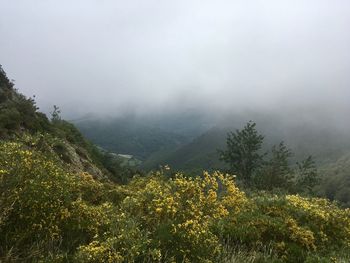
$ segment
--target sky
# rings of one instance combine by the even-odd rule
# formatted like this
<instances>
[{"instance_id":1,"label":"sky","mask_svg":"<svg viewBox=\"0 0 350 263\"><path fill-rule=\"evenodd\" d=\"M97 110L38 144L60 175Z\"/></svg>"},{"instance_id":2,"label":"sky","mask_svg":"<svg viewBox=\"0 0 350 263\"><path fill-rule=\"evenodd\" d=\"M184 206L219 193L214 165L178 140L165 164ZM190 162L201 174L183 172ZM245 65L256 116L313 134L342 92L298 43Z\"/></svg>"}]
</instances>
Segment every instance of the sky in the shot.
<instances>
[{"instance_id":1,"label":"sky","mask_svg":"<svg viewBox=\"0 0 350 263\"><path fill-rule=\"evenodd\" d=\"M19 90L28 96L36 95L38 106L45 112L49 112L53 105L58 105L65 116L81 116L88 113L108 114L112 115L131 111L142 114L155 112L180 111L190 109L224 112L247 110L257 111L296 112L327 114L343 119L350 113L350 1L346 0L201 0L124 0L0 0L0 63Z\"/></svg>"}]
</instances>

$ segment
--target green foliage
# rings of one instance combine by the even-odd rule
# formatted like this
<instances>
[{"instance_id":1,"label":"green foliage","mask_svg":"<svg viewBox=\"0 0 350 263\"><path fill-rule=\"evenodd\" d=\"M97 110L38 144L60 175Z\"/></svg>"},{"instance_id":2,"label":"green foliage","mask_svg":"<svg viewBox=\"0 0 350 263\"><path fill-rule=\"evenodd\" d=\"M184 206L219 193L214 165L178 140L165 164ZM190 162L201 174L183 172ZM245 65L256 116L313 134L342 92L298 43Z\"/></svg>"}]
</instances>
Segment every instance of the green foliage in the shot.
<instances>
[{"instance_id":1,"label":"green foliage","mask_svg":"<svg viewBox=\"0 0 350 263\"><path fill-rule=\"evenodd\" d=\"M50 126L48 120L44 114L37 114L37 108L34 100L30 98L28 99L24 96L16 92L16 91L13 87L13 83L7 78L6 74L0 66L0 138L7 138L12 135L19 133L23 130L31 132L40 131L44 131L49 130Z\"/></svg>"},{"instance_id":2,"label":"green foliage","mask_svg":"<svg viewBox=\"0 0 350 263\"><path fill-rule=\"evenodd\" d=\"M295 195L280 196L260 194L252 198L249 205L238 216L225 218L219 223L219 230L230 242L239 243L252 249L260 247L263 244L270 244L277 255L287 262L304 262L309 255L320 253L327 251L337 251L343 247L349 246L350 210L341 210L334 204L324 199L310 198L305 198Z\"/></svg>"},{"instance_id":3,"label":"green foliage","mask_svg":"<svg viewBox=\"0 0 350 263\"><path fill-rule=\"evenodd\" d=\"M350 154L346 154L333 163L325 165L320 168L321 179L322 181L321 185L317 187L317 193L328 198L332 200L337 200L341 202L345 207L350 207Z\"/></svg>"},{"instance_id":4,"label":"green foliage","mask_svg":"<svg viewBox=\"0 0 350 263\"><path fill-rule=\"evenodd\" d=\"M249 176L239 176L244 182L248 186L270 191L276 191L293 193L297 192L299 193L310 194L314 193L314 187L319 183L319 179L315 163L311 155L299 163L297 162L296 167L290 166L290 159L293 155L292 151L285 145L283 141L278 144L273 146L269 154L270 158L265 160L267 154L259 154L259 150L261 149L264 137L258 134L255 127L255 123L249 122L242 130L238 130L234 133L229 134L227 140L227 151L221 151L222 159L230 165L232 174L236 172L240 175L249 174Z\"/></svg>"},{"instance_id":5,"label":"green foliage","mask_svg":"<svg viewBox=\"0 0 350 263\"><path fill-rule=\"evenodd\" d=\"M300 163L297 163L297 167L296 176L297 183L296 187L299 192L303 192L309 194L313 194L314 192L314 187L319 183L320 179L317 170L316 165L312 157L313 156L308 156L307 158Z\"/></svg>"},{"instance_id":6,"label":"green foliage","mask_svg":"<svg viewBox=\"0 0 350 263\"><path fill-rule=\"evenodd\" d=\"M109 175L109 179L114 182L116 183L125 184L129 182L132 177L136 174L142 174L142 172L134 170L132 167L125 166L125 164L123 167L122 163L118 157L117 158L115 154L107 153L109 152L102 152L103 156L100 160L103 166L107 169L110 174Z\"/></svg>"},{"instance_id":7,"label":"green foliage","mask_svg":"<svg viewBox=\"0 0 350 263\"><path fill-rule=\"evenodd\" d=\"M291 168L289 163L289 159L292 155L291 150L287 148L282 141L279 145L275 145L272 147L270 160L266 161L255 177L254 180L258 188L259 188L271 191L271 190L278 189L291 190L293 185L293 172Z\"/></svg>"},{"instance_id":8,"label":"green foliage","mask_svg":"<svg viewBox=\"0 0 350 263\"><path fill-rule=\"evenodd\" d=\"M55 105L53 106L54 108L53 112L51 112L51 121L55 123L56 122L62 121L61 120L60 112L61 114L61 112L58 106Z\"/></svg>"},{"instance_id":9,"label":"green foliage","mask_svg":"<svg viewBox=\"0 0 350 263\"><path fill-rule=\"evenodd\" d=\"M230 172L238 175L238 178L243 180L247 183L251 183L251 179L254 173L257 169L261 167L264 154L258 153L260 152L264 137L257 132L256 128L256 124L252 122L248 122L245 127L241 130L236 130L236 132L229 132L227 139L227 147L226 151L221 151L221 159L230 165Z\"/></svg>"},{"instance_id":10,"label":"green foliage","mask_svg":"<svg viewBox=\"0 0 350 263\"><path fill-rule=\"evenodd\" d=\"M3 103L7 101L8 100L12 99L13 95L13 88L14 84L10 81L5 72L2 68L1 64L0 67L0 103Z\"/></svg>"},{"instance_id":11,"label":"green foliage","mask_svg":"<svg viewBox=\"0 0 350 263\"><path fill-rule=\"evenodd\" d=\"M41 138L28 137L21 140L0 143L0 244L6 244L0 247L0 261L97 262L229 262L235 259L251 262L311 262L317 258L346 258L346 255L337 256L337 251L349 251L350 241L350 210L341 209L336 205L324 199L312 198L305 198L295 195L285 195L274 196L262 193L248 198L235 184L234 177L216 172L195 177L186 177L179 173L169 178L160 172L144 177L135 177L128 183L122 186L111 183L98 181L86 172L72 172L54 152L44 152L40 150L42 142ZM267 244L271 249L266 252ZM169 172L166 166L164 171Z\"/></svg>"}]
</instances>

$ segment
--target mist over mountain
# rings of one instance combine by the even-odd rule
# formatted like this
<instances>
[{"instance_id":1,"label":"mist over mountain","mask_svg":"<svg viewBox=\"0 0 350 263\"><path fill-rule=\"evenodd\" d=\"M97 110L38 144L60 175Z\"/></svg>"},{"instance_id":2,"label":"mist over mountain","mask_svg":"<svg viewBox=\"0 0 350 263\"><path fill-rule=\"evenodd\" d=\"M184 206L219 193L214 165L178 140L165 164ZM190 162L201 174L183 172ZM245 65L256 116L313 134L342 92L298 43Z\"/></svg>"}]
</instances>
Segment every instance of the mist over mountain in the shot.
<instances>
[{"instance_id":1,"label":"mist over mountain","mask_svg":"<svg viewBox=\"0 0 350 263\"><path fill-rule=\"evenodd\" d=\"M274 144L284 141L294 152L293 161L304 158L309 155L313 155L319 165L335 161L344 154L350 151L350 135L347 122L343 123L323 115L316 118L307 114L291 114L287 116L282 113L247 112L218 114L209 112L188 111L181 114L171 114L165 113L157 115L127 115L117 118L91 118L81 119L74 122L84 135L95 143L113 152L134 155L143 160L142 168L147 170L166 164L175 169L185 170L200 169L214 170L224 168L224 163L219 160L218 150L226 148L226 138L228 133L242 128L248 120L252 120L257 123L257 128L265 137L264 149L268 151Z\"/></svg>"},{"instance_id":2,"label":"mist over mountain","mask_svg":"<svg viewBox=\"0 0 350 263\"><path fill-rule=\"evenodd\" d=\"M33 1L3 1L0 22L0 61L26 96L36 95L37 105L48 114L54 104L62 108L62 116L68 119L75 119L89 113L105 116L119 117L131 113L141 115L167 113L181 114L185 111L195 109L200 112L217 112L217 116L223 113L242 111L290 113L297 116L306 112L313 118L325 117L324 122L328 122L327 115L340 121L346 118L349 111L350 83L350 33L348 29L350 22L350 3L344 0L276 1L263 2L258 0L251 1L178 1L168 2L131 0L127 2L121 1Z\"/></svg>"}]
</instances>

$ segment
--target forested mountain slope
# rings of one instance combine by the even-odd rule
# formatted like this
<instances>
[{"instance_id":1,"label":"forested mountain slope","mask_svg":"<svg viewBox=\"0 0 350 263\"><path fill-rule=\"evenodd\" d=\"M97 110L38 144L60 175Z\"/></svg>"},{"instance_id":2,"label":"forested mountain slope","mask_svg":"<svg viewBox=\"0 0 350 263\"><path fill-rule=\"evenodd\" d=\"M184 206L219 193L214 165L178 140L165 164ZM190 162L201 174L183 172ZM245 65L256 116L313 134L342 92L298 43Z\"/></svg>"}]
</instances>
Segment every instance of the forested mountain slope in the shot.
<instances>
[{"instance_id":1,"label":"forested mountain slope","mask_svg":"<svg viewBox=\"0 0 350 263\"><path fill-rule=\"evenodd\" d=\"M171 152L160 152L150 156L141 166L142 168L147 169L157 168L158 166L167 164L174 169L179 170L193 171L197 170L213 170L223 168L226 166L219 160L218 150L225 147L227 130L214 128L193 139L191 142L176 149Z\"/></svg>"},{"instance_id":2,"label":"forested mountain slope","mask_svg":"<svg viewBox=\"0 0 350 263\"><path fill-rule=\"evenodd\" d=\"M188 139L183 135L157 127L141 120L138 120L131 116L128 116L109 120L93 120L79 121L75 122L80 131L93 142L109 151L121 154L128 154L133 155L138 158L144 160L152 154L167 148L171 148L173 149L188 142Z\"/></svg>"},{"instance_id":3,"label":"forested mountain slope","mask_svg":"<svg viewBox=\"0 0 350 263\"><path fill-rule=\"evenodd\" d=\"M318 165L324 165L332 163L336 161L342 156L350 152L350 135L338 131L325 128L314 127L310 124L301 126L282 127L277 121L274 125L265 124L260 122L258 128L265 136L265 141L263 147L263 151L268 151L273 145L283 141L293 151L292 162L305 158L309 155L313 156ZM229 132L241 128L237 125L235 126L226 126L222 127L218 126L209 130L193 140L189 143L181 146L176 150L153 154L143 163L142 167L147 169L156 167L160 164L168 164L175 169L189 170L197 168L212 170L214 169L223 168L223 163L219 161L218 149L223 150L226 146L226 139Z\"/></svg>"},{"instance_id":4,"label":"forested mountain slope","mask_svg":"<svg viewBox=\"0 0 350 263\"><path fill-rule=\"evenodd\" d=\"M223 163L219 161L218 149L222 150L225 146L228 133L242 127L248 120L252 119L257 123L259 131L265 135L264 150L268 151L273 145L283 141L295 154L290 158L293 162L304 158L310 155L314 156L315 161L320 165L334 162L344 154L350 152L350 133L343 129L332 125L332 122L322 122L309 121L307 117L298 119L297 115L290 115L290 119L285 116L250 113L244 113L218 116L212 113L189 113L184 115L183 119L178 115L167 115L163 118L155 118L147 117L143 118L127 115L122 118L107 120L96 119L77 122L78 128L90 139L98 145L116 153L131 154L143 160L140 168L147 170L156 168L160 165L168 164L175 169L186 170L203 169L212 170L223 167ZM196 125L201 126L196 130L192 127ZM189 129L185 130L187 124Z\"/></svg>"}]
</instances>

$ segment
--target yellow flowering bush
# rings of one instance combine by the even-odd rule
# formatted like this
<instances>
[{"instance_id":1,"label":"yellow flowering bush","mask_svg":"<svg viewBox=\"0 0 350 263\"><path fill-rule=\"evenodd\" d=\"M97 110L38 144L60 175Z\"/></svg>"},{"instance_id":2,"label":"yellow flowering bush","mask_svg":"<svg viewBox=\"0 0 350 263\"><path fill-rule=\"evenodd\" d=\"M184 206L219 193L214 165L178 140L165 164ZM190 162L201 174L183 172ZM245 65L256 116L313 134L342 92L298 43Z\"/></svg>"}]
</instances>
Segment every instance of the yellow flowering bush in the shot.
<instances>
[{"instance_id":1,"label":"yellow flowering bush","mask_svg":"<svg viewBox=\"0 0 350 263\"><path fill-rule=\"evenodd\" d=\"M16 251L17 256L25 258L33 254L30 250L37 244L41 244L38 248L40 256L49 252L51 248L64 247L74 248L74 245L89 241L103 226L108 224L108 212L113 209L106 203L93 205L90 200L95 201L95 197L83 198L101 188L101 184L91 180L89 176L71 174L65 171L57 160L19 142L2 142L0 146L0 207L1 211L0 218L0 243L4 245L0 246L0 255Z\"/></svg>"},{"instance_id":2,"label":"yellow flowering bush","mask_svg":"<svg viewBox=\"0 0 350 263\"><path fill-rule=\"evenodd\" d=\"M295 195L283 196L269 195L264 193L260 193L250 199L249 204L237 216L225 218L218 223L218 231L232 243L237 243L251 248L255 248L268 243L278 255L287 262L303 262L310 254L339 249L343 248L350 249L349 243L350 233L350 218L349 209L341 209L327 200L316 198L305 198Z\"/></svg>"},{"instance_id":3,"label":"yellow flowering bush","mask_svg":"<svg viewBox=\"0 0 350 263\"><path fill-rule=\"evenodd\" d=\"M139 223L135 219L124 213L117 213L112 216L112 222L109 229L101 235L96 235L93 241L86 245L79 246L78 252L75 259L80 262L130 262L141 261L146 258L151 258L153 260L158 259L158 257L151 257L158 254L156 253L149 248L150 241L148 237L148 233L142 229Z\"/></svg>"},{"instance_id":4,"label":"yellow flowering bush","mask_svg":"<svg viewBox=\"0 0 350 263\"><path fill-rule=\"evenodd\" d=\"M340 247L344 246L350 248L350 209L341 209L335 204L326 199L320 198L307 198L296 195L288 195L286 198L290 212L300 224L305 225L314 233L316 246L321 249L327 249Z\"/></svg>"},{"instance_id":5,"label":"yellow flowering bush","mask_svg":"<svg viewBox=\"0 0 350 263\"><path fill-rule=\"evenodd\" d=\"M111 242L110 236L99 241L95 240L90 244L81 248L81 253L85 255L85 259L90 257L86 255L89 250L96 251L97 243L100 250L106 252L105 258L114 250L119 252L118 256L125 258L130 252L130 246L123 245L119 240L138 229L138 240L143 240L143 245L139 244L139 253L154 260L160 260L198 262L212 262L221 250L220 238L211 231L217 219L225 217L231 213L234 214L239 212L239 208L247 201L245 196L235 185L232 178L217 172L210 174L205 172L202 177L186 178L179 173L173 178L166 178L159 172L148 178L139 178L132 181L126 188L129 193L120 206L119 214L125 216L124 221L132 220L135 228L124 233L120 227L118 231L112 231L114 237L119 237L118 241ZM122 221L120 217L114 224L118 225ZM106 244L112 245L106 251ZM128 238L133 241L133 236ZM136 252L134 259L138 256Z\"/></svg>"},{"instance_id":6,"label":"yellow flowering bush","mask_svg":"<svg viewBox=\"0 0 350 263\"><path fill-rule=\"evenodd\" d=\"M22 230L21 226L28 228L28 232L20 234L22 239L37 237L41 238L45 237L53 239L60 235L59 230L58 223L67 218L70 214L64 204L66 198L70 196L70 185L74 184L71 177L59 167L51 161L43 156L39 157L37 153L29 149L25 149L20 143L7 143L2 145L1 149L0 165L3 171L1 179L1 207L8 207L6 218L2 218L2 229L7 222L12 224L5 226L11 228L12 234L17 235L17 230Z\"/></svg>"}]
</instances>

